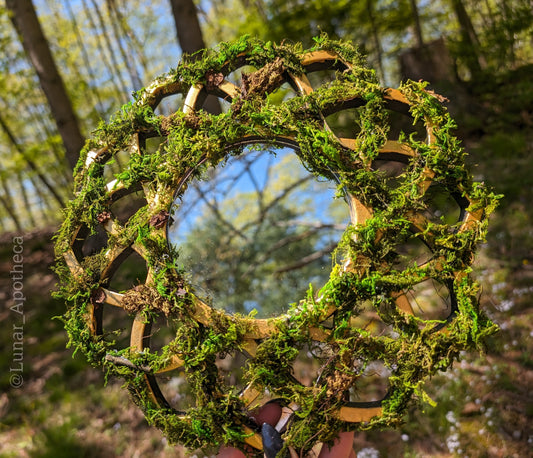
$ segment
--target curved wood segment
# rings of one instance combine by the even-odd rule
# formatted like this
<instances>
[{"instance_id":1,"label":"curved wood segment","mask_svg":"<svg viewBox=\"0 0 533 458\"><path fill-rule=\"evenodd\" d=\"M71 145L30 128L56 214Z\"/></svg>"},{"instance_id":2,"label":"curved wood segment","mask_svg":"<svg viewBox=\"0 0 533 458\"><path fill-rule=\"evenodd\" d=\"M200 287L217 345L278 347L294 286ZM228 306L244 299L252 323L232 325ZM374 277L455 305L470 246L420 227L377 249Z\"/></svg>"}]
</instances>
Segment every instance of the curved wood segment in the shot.
<instances>
[{"instance_id":1,"label":"curved wood segment","mask_svg":"<svg viewBox=\"0 0 533 458\"><path fill-rule=\"evenodd\" d=\"M185 89L183 83L178 81L171 81L175 77L171 76L166 84L162 84L158 81L148 87L139 101L140 105L149 105L153 109L155 109L162 99L168 96L180 93L183 93L184 89Z\"/></svg>"},{"instance_id":2,"label":"curved wood segment","mask_svg":"<svg viewBox=\"0 0 533 458\"><path fill-rule=\"evenodd\" d=\"M90 150L87 154L86 160L85 163L85 169L88 169L90 165L98 159L99 159L103 156L108 153L108 149L107 147L103 147L98 150Z\"/></svg>"},{"instance_id":3,"label":"curved wood segment","mask_svg":"<svg viewBox=\"0 0 533 458\"><path fill-rule=\"evenodd\" d=\"M355 197L350 193L346 193L345 197L348 203L349 207L351 221L354 226L363 224L372 217L372 212L369 208L364 205Z\"/></svg>"},{"instance_id":4,"label":"curved wood segment","mask_svg":"<svg viewBox=\"0 0 533 458\"><path fill-rule=\"evenodd\" d=\"M225 80L218 86L218 90L222 91L224 94L228 95L231 99L235 99L241 96L241 91L239 87L238 87L234 84L226 80Z\"/></svg>"},{"instance_id":5,"label":"curved wood segment","mask_svg":"<svg viewBox=\"0 0 533 458\"><path fill-rule=\"evenodd\" d=\"M258 450L263 450L263 446L262 439L261 435L256 432L255 432L250 428L244 425L243 429L245 434L250 435L244 439L244 442Z\"/></svg>"},{"instance_id":6,"label":"curved wood segment","mask_svg":"<svg viewBox=\"0 0 533 458\"><path fill-rule=\"evenodd\" d=\"M204 86L201 84L196 84L191 87L187 94L183 107L183 113L190 113L194 111L198 108L197 105L200 93Z\"/></svg>"},{"instance_id":7,"label":"curved wood segment","mask_svg":"<svg viewBox=\"0 0 533 458\"><path fill-rule=\"evenodd\" d=\"M304 66L308 66L313 64L320 63L328 61L335 61L340 60L338 55L332 52L328 51L316 51L304 54L301 59L301 64Z\"/></svg>"},{"instance_id":8,"label":"curved wood segment","mask_svg":"<svg viewBox=\"0 0 533 458\"><path fill-rule=\"evenodd\" d=\"M70 249L64 253L63 257L67 265L67 266L72 273L72 274L76 276L82 276L84 271L77 259L72 249Z\"/></svg>"},{"instance_id":9,"label":"curved wood segment","mask_svg":"<svg viewBox=\"0 0 533 458\"><path fill-rule=\"evenodd\" d=\"M395 302L398 308L404 312L410 314L410 315L414 315L414 311L409 300L404 292L392 292L391 295Z\"/></svg>"},{"instance_id":10,"label":"curved wood segment","mask_svg":"<svg viewBox=\"0 0 533 458\"><path fill-rule=\"evenodd\" d=\"M311 83L305 74L298 76L296 76L291 74L289 75L296 88L297 92L301 93L299 94L307 95L313 92L313 89Z\"/></svg>"},{"instance_id":11,"label":"curved wood segment","mask_svg":"<svg viewBox=\"0 0 533 458\"><path fill-rule=\"evenodd\" d=\"M315 51L306 53L302 56L300 61L303 66L306 67L306 72L309 73L316 71L333 69L334 70L342 70L351 69L352 65L333 52L322 50L320 51Z\"/></svg>"},{"instance_id":12,"label":"curved wood segment","mask_svg":"<svg viewBox=\"0 0 533 458\"><path fill-rule=\"evenodd\" d=\"M414 157L418 154L410 147L404 143L400 143L399 141L391 140L387 140L383 146L379 149L379 153L395 153L406 156L410 157Z\"/></svg>"},{"instance_id":13,"label":"curved wood segment","mask_svg":"<svg viewBox=\"0 0 533 458\"><path fill-rule=\"evenodd\" d=\"M147 344L146 335L149 328L148 324L145 322L145 318L138 314L137 314L134 319L131 332L130 341L130 346L135 350L141 353Z\"/></svg>"},{"instance_id":14,"label":"curved wood segment","mask_svg":"<svg viewBox=\"0 0 533 458\"><path fill-rule=\"evenodd\" d=\"M259 391L250 385L249 385L241 392L240 398L243 402L246 407L250 410L261 405L260 401L257 405L252 406L252 404L258 400L262 399L264 393Z\"/></svg>"},{"instance_id":15,"label":"curved wood segment","mask_svg":"<svg viewBox=\"0 0 533 458\"><path fill-rule=\"evenodd\" d=\"M169 360L167 364L162 368L154 372L157 374L159 374L167 372L178 369L182 367L184 363L184 361L177 356L176 355L172 355Z\"/></svg>"},{"instance_id":16,"label":"curved wood segment","mask_svg":"<svg viewBox=\"0 0 533 458\"><path fill-rule=\"evenodd\" d=\"M332 333L327 330L322 328L315 327L311 327L313 328L309 328L309 337L313 340L319 342L324 342L328 340L331 334Z\"/></svg>"},{"instance_id":17,"label":"curved wood segment","mask_svg":"<svg viewBox=\"0 0 533 458\"><path fill-rule=\"evenodd\" d=\"M340 410L334 414L338 419L344 421L354 423L370 421L374 417L381 416L383 412L383 408L381 406L377 407L356 407L344 406L339 409Z\"/></svg>"},{"instance_id":18,"label":"curved wood segment","mask_svg":"<svg viewBox=\"0 0 533 458\"><path fill-rule=\"evenodd\" d=\"M258 343L253 339L244 339L243 345L242 346L242 350L247 353L250 357L255 357L255 356L257 352Z\"/></svg>"},{"instance_id":19,"label":"curved wood segment","mask_svg":"<svg viewBox=\"0 0 533 458\"><path fill-rule=\"evenodd\" d=\"M408 106L410 105L410 103L404 95L397 89L391 88L387 88L384 95L385 99L391 100L399 102Z\"/></svg>"},{"instance_id":20,"label":"curved wood segment","mask_svg":"<svg viewBox=\"0 0 533 458\"><path fill-rule=\"evenodd\" d=\"M483 215L483 209L480 209L474 212L467 212L465 213L465 217L461 226L459 230L461 232L470 230L475 228L476 227L478 222L482 219Z\"/></svg>"},{"instance_id":21,"label":"curved wood segment","mask_svg":"<svg viewBox=\"0 0 533 458\"><path fill-rule=\"evenodd\" d=\"M103 288L102 289L105 295L104 304L105 304L117 307L122 308L122 300L124 296L125 295Z\"/></svg>"}]
</instances>

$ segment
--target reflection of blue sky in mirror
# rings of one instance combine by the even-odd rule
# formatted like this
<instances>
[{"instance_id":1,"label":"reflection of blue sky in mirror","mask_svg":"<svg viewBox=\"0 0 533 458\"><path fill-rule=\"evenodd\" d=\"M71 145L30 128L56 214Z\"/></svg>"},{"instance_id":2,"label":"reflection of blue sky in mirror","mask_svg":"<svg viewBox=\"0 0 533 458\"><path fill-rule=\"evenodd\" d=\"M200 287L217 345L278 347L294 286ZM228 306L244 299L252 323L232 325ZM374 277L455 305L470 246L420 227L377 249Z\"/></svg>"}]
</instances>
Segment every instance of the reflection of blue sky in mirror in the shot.
<instances>
[{"instance_id":1,"label":"reflection of blue sky in mirror","mask_svg":"<svg viewBox=\"0 0 533 458\"><path fill-rule=\"evenodd\" d=\"M191 230L200 223L202 218L209 210L206 199L220 207L224 202L235 198L240 194L251 196L259 189L265 191L271 188L277 177L268 175L276 166L294 167L294 182L298 177L309 175L292 149L285 147L280 148L259 144L256 148L246 147L241 155L232 157L225 163L204 172L201 180L195 179L191 180L188 188L181 198L176 199L171 208L173 222L169 227L168 236L170 243L177 246L186 239ZM309 176L309 183L305 183L293 190L286 199L293 202L308 201L307 206L299 208L300 214L299 221L310 225L319 222L323 224L337 224L345 227L349 222L348 206L345 207L345 214L340 216L331 211L332 205L338 205L337 201L344 199L336 199L336 183ZM286 186L292 184L287 181ZM226 213L225 217L232 217Z\"/></svg>"}]
</instances>

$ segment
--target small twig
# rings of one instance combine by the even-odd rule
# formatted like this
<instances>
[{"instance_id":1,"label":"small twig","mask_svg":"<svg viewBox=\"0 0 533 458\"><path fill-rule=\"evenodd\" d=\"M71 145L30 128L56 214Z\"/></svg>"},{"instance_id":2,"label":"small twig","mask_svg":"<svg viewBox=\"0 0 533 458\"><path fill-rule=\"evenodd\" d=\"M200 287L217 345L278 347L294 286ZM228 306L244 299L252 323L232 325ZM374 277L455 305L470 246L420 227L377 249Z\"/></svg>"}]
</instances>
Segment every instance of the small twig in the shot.
<instances>
[{"instance_id":1,"label":"small twig","mask_svg":"<svg viewBox=\"0 0 533 458\"><path fill-rule=\"evenodd\" d=\"M146 365L139 365L135 364L126 358L121 356L117 356L106 354L105 360L110 362L116 365L120 365L145 372L152 372L151 367Z\"/></svg>"},{"instance_id":2,"label":"small twig","mask_svg":"<svg viewBox=\"0 0 533 458\"><path fill-rule=\"evenodd\" d=\"M323 249L306 256L298 261L292 264L281 267L275 270L273 274L279 274L298 269L314 261L319 259L323 256L329 254L336 248L337 244L332 244L324 249Z\"/></svg>"}]
</instances>

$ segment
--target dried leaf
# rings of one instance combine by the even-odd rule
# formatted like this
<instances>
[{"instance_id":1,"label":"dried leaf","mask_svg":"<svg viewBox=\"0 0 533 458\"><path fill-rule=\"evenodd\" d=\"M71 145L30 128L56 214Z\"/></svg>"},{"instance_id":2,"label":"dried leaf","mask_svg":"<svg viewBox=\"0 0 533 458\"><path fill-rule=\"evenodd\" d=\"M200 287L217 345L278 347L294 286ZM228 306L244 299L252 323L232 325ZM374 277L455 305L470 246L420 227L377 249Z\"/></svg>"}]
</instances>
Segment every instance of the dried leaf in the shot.
<instances>
[{"instance_id":1,"label":"dried leaf","mask_svg":"<svg viewBox=\"0 0 533 458\"><path fill-rule=\"evenodd\" d=\"M205 76L206 80L206 88L209 92L215 89L222 83L224 79L224 75L222 73L213 71L214 70L209 70L206 74Z\"/></svg>"},{"instance_id":2,"label":"dried leaf","mask_svg":"<svg viewBox=\"0 0 533 458\"><path fill-rule=\"evenodd\" d=\"M163 210L157 214L151 217L149 222L150 226L154 227L157 229L159 229L165 226L165 225L169 219L169 213L170 212Z\"/></svg>"}]
</instances>

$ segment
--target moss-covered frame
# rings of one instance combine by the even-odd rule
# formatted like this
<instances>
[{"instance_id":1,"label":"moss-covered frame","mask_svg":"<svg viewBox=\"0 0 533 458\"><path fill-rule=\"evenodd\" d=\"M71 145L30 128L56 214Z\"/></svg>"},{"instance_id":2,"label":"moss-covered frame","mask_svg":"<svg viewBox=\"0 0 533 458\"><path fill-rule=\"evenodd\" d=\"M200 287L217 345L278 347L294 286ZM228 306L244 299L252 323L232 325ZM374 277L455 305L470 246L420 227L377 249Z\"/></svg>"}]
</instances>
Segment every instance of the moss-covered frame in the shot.
<instances>
[{"instance_id":1,"label":"moss-covered frame","mask_svg":"<svg viewBox=\"0 0 533 458\"><path fill-rule=\"evenodd\" d=\"M330 442L341 429L365 429L398 424L411 399L425 397L420 384L437 371L449 368L460 352L480 346L480 340L496 328L478 309L478 287L470 276L475 246L484 238L487 217L497 198L480 183L473 182L464 165L464 152L451 131L455 126L438 95L424 89L424 83L407 82L398 89L382 88L353 45L320 37L313 48L267 42L245 37L187 59L142 90L107 123L102 123L85 146L75 174L76 198L69 204L56 243L61 295L69 305L63 320L73 346L110 375L122 376L136 403L141 406L149 422L160 428L171 442L194 448L228 444L262 450L261 437L249 411L267 401L266 392L282 404L289 425L282 431L286 444L305 454L317 442ZM319 291L311 291L281 316L259 321L250 316L234 316L212 308L200 300L177 262L178 255L167 242L166 228L171 204L184 193L191 178L200 175L206 166L214 166L241 152L243 145L260 142L291 146L309 171L334 182L349 205L351 222L333 255L330 279ZM406 293L429 278L449 290L449 310L439 319L425 319L415 313ZM347 390L357 385L366 364L380 360L390 371L387 395L373 402L359 403L346 400ZM158 388L156 373L180 369L195 397L195 406L182 412L171 407ZM292 365L301 348L318 344L329 354L320 361L320 376L308 387L294 377ZM147 267L146 281L116 292L108 287L118 267L133 252L141 256ZM240 391L221 380L215 363L218 357L237 352L246 353L245 389ZM428 189L435 185L454 198L461 211L455 222L428 218ZM104 316L111 307L131 317L130 346L118 347L113 329L104 329ZM350 138L338 138L326 123L326 116L358 107L357 132ZM150 350L151 325L159 316L174 322L177 336L156 352ZM420 239L432 255L426 263L398 266L399 246ZM147 203L122 222L113 214L112 205L135 194L142 194ZM370 304L388 332L374 333L357 322L364 304ZM410 117L410 124L421 126L424 135L390 132L391 117L395 112ZM183 94L183 108L167 116L153 114L161 100L173 94ZM216 116L201 107L207 95L226 101L227 109ZM403 164L393 180L375 166L381 160ZM254 67L237 84L229 82L229 74L244 66ZM292 87L295 96L282 99L271 96L285 83ZM328 71L331 81L318 85L310 82L310 75ZM157 148L146 147L152 137L162 140ZM91 253L88 240L102 240Z\"/></svg>"}]
</instances>

